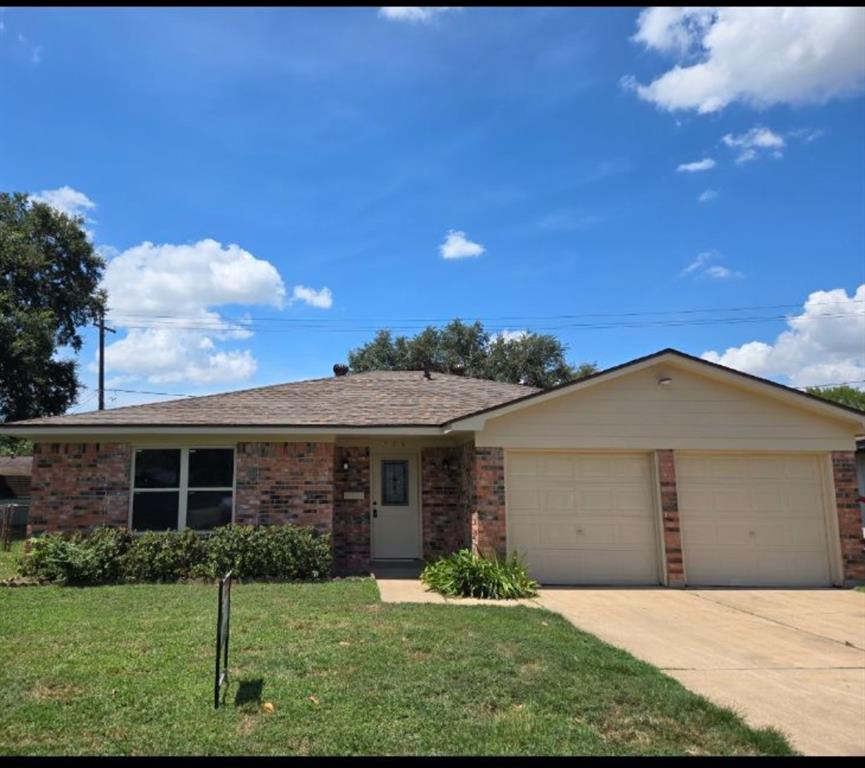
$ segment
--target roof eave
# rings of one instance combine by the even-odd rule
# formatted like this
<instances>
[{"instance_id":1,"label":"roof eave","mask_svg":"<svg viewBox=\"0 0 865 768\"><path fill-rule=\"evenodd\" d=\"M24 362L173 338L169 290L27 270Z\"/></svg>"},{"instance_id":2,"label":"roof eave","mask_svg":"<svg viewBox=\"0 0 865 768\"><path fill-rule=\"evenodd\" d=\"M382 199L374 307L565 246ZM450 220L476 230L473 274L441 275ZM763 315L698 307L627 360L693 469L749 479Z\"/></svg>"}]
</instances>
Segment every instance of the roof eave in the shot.
<instances>
[{"instance_id":1,"label":"roof eave","mask_svg":"<svg viewBox=\"0 0 865 768\"><path fill-rule=\"evenodd\" d=\"M74 425L68 424L19 425L0 425L0 433L15 437L36 438L47 438L60 436L129 435L175 435L179 434L198 435L316 435L348 434L426 436L444 434L443 427L436 425L396 425L392 424L372 425L208 425L195 424L191 425L119 424L104 425L94 424Z\"/></svg>"}]
</instances>

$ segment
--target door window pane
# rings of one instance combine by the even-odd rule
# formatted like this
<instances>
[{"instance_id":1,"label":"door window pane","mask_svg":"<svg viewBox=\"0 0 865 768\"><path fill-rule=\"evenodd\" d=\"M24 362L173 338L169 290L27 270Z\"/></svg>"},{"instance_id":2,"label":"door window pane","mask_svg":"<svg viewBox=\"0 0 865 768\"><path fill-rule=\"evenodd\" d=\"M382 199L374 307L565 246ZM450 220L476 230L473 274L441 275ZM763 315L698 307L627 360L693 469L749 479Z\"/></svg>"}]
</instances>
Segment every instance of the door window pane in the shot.
<instances>
[{"instance_id":1,"label":"door window pane","mask_svg":"<svg viewBox=\"0 0 865 768\"><path fill-rule=\"evenodd\" d=\"M135 488L178 488L180 483L180 469L181 453L180 449L138 449L135 455Z\"/></svg>"},{"instance_id":2,"label":"door window pane","mask_svg":"<svg viewBox=\"0 0 865 768\"><path fill-rule=\"evenodd\" d=\"M232 449L214 448L198 448L189 450L189 488L230 488L233 484L233 473L234 455Z\"/></svg>"},{"instance_id":3,"label":"door window pane","mask_svg":"<svg viewBox=\"0 0 865 768\"><path fill-rule=\"evenodd\" d=\"M232 491L189 491L188 496L186 521L187 527L197 530L206 530L231 523L232 513Z\"/></svg>"},{"instance_id":4,"label":"door window pane","mask_svg":"<svg viewBox=\"0 0 865 768\"><path fill-rule=\"evenodd\" d=\"M408 505L408 461L402 460L386 460L381 462L382 486L382 504L393 506Z\"/></svg>"},{"instance_id":5,"label":"door window pane","mask_svg":"<svg viewBox=\"0 0 865 768\"><path fill-rule=\"evenodd\" d=\"M132 529L140 531L147 530L155 530L159 531L178 528L178 513L179 491L157 491L155 492L135 492L133 499Z\"/></svg>"}]
</instances>

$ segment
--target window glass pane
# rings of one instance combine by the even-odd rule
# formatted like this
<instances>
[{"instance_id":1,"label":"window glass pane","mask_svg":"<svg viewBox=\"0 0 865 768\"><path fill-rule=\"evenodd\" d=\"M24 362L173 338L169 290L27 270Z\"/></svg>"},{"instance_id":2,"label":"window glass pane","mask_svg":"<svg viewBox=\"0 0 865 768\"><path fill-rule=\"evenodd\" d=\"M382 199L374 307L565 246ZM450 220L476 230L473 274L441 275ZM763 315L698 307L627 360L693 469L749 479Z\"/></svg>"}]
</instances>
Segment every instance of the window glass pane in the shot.
<instances>
[{"instance_id":1,"label":"window glass pane","mask_svg":"<svg viewBox=\"0 0 865 768\"><path fill-rule=\"evenodd\" d=\"M189 450L189 488L225 487L230 488L233 484L233 470L234 458L232 449L206 449L198 448Z\"/></svg>"},{"instance_id":2,"label":"window glass pane","mask_svg":"<svg viewBox=\"0 0 865 768\"><path fill-rule=\"evenodd\" d=\"M135 459L135 488L178 488L180 483L180 461L181 453L180 449L137 449Z\"/></svg>"},{"instance_id":3,"label":"window glass pane","mask_svg":"<svg viewBox=\"0 0 865 768\"><path fill-rule=\"evenodd\" d=\"M188 494L186 523L188 528L199 530L206 530L231 523L232 509L232 493L228 491L190 491Z\"/></svg>"},{"instance_id":4,"label":"window glass pane","mask_svg":"<svg viewBox=\"0 0 865 768\"><path fill-rule=\"evenodd\" d=\"M176 529L178 525L178 511L179 493L175 491L159 491L157 492L135 492L133 499L132 529L137 530L161 530Z\"/></svg>"},{"instance_id":5,"label":"window glass pane","mask_svg":"<svg viewBox=\"0 0 865 768\"><path fill-rule=\"evenodd\" d=\"M408 505L408 461L398 460L400 461L382 461L381 467L382 471L382 505Z\"/></svg>"}]
</instances>

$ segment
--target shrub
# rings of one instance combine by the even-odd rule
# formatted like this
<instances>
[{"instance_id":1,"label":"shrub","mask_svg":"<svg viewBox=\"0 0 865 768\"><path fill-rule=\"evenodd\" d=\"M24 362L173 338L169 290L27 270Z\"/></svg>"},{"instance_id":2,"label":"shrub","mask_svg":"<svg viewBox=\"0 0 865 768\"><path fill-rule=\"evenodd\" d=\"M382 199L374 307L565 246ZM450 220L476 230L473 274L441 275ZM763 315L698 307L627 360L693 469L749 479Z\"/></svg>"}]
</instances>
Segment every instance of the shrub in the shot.
<instances>
[{"instance_id":1,"label":"shrub","mask_svg":"<svg viewBox=\"0 0 865 768\"><path fill-rule=\"evenodd\" d=\"M148 531L134 537L130 548L121 559L121 567L125 580L139 582L170 582L189 577L201 575L200 568L206 558L206 549L203 537L188 529L182 532L170 531L159 532Z\"/></svg>"},{"instance_id":2,"label":"shrub","mask_svg":"<svg viewBox=\"0 0 865 768\"><path fill-rule=\"evenodd\" d=\"M186 578L217 578L232 568L236 577L249 579L318 580L329 576L332 557L329 537L306 527L283 525L260 527L230 525L216 529L211 535L201 535L191 530L158 532L150 531L135 536L122 529L98 528L88 535L52 533L31 540L19 566L19 573L46 582L81 585L132 582L170 582Z\"/></svg>"},{"instance_id":3,"label":"shrub","mask_svg":"<svg viewBox=\"0 0 865 768\"><path fill-rule=\"evenodd\" d=\"M332 556L329 536L318 534L311 528L291 525L256 527L230 525L217 529L208 540L208 573L213 577L217 577L232 569L238 578L270 578L284 580L319 580L330 574Z\"/></svg>"},{"instance_id":4,"label":"shrub","mask_svg":"<svg viewBox=\"0 0 865 768\"><path fill-rule=\"evenodd\" d=\"M447 596L455 596L494 599L510 599L530 597L537 594L537 582L531 579L521 558L515 553L501 560L494 555L490 557L475 554L466 548L428 564L423 571L420 579L431 589Z\"/></svg>"},{"instance_id":5,"label":"shrub","mask_svg":"<svg viewBox=\"0 0 865 768\"><path fill-rule=\"evenodd\" d=\"M88 585L118 582L122 577L121 559L129 546L131 538L127 531L111 528L95 529L87 538L78 533L72 534L53 533L40 538L31 540L29 550L23 555L19 568L22 575L33 577L41 581L75 585Z\"/></svg>"}]
</instances>

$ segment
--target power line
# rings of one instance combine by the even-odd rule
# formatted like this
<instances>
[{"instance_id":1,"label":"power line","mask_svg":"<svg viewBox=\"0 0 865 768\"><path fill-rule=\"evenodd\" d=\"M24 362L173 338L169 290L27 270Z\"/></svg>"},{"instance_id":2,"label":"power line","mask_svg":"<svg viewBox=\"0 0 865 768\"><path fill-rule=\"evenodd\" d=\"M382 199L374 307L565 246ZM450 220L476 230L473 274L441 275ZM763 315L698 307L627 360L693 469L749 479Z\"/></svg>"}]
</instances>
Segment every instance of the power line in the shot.
<instances>
[{"instance_id":1,"label":"power line","mask_svg":"<svg viewBox=\"0 0 865 768\"><path fill-rule=\"evenodd\" d=\"M598 330L622 328L675 327L696 326L757 324L785 320L787 315L763 315L746 317L723 317L684 319L669 319L609 322L564 322L546 325L536 325L520 321L505 325L485 326L487 332L494 333L513 329L515 325L530 325L535 331L578 330ZM307 323L280 327L269 324L257 324L253 323L231 327L222 322L204 323L185 323L166 320L157 320L150 323L140 321L130 324L118 323L129 330L179 330L219 333L229 333L240 330L258 333L284 333L294 331L341 334L352 333L376 333L383 326L350 326L338 327ZM386 329L395 332L409 332L423 330L424 326L385 324ZM851 317L848 313L824 313L811 316L811 320L825 320Z\"/></svg>"},{"instance_id":2,"label":"power line","mask_svg":"<svg viewBox=\"0 0 865 768\"><path fill-rule=\"evenodd\" d=\"M115 392L139 394L161 395L179 397L196 397L197 395L186 393L180 393L162 392L139 390L119 388L106 387L105 391ZM81 384L80 387L87 389L94 389L87 385ZM93 390L95 395L97 390Z\"/></svg>"},{"instance_id":3,"label":"power line","mask_svg":"<svg viewBox=\"0 0 865 768\"><path fill-rule=\"evenodd\" d=\"M861 379L859 380L855 380L843 382L828 383L822 384L808 385L804 387L800 387L800 389L815 388L822 388L842 386L849 386L854 384L865 383L865 379Z\"/></svg>"},{"instance_id":4,"label":"power line","mask_svg":"<svg viewBox=\"0 0 865 768\"><path fill-rule=\"evenodd\" d=\"M635 317L655 315L697 314L719 312L734 312L760 310L795 308L802 308L802 302L795 303L706 308L695 308L676 310L649 310L609 313L592 313L541 315L505 315L482 317L476 318L483 321L527 322L545 320L565 320L587 318ZM213 323L231 323L243 327L257 321L269 321L292 324L297 323L390 323L394 322L407 323L425 323L448 322L454 317L412 318L404 318L397 320L371 317L363 318L290 318L282 316L230 317L213 318ZM205 322L209 322L209 318L204 318L199 315L165 314L115 310L110 313L113 318L124 317L150 319L175 319ZM865 304L865 299L843 299L829 302L812 302L807 306L841 306L852 303Z\"/></svg>"}]
</instances>

